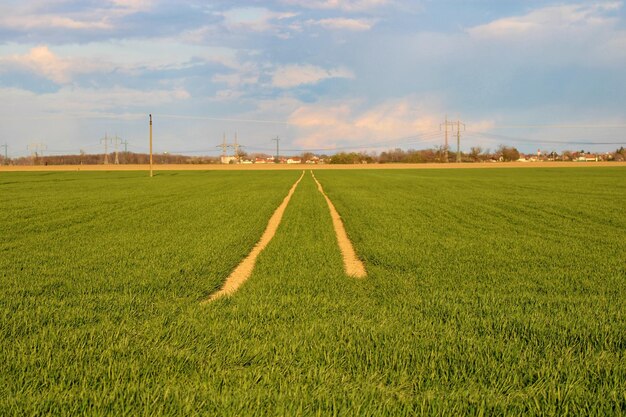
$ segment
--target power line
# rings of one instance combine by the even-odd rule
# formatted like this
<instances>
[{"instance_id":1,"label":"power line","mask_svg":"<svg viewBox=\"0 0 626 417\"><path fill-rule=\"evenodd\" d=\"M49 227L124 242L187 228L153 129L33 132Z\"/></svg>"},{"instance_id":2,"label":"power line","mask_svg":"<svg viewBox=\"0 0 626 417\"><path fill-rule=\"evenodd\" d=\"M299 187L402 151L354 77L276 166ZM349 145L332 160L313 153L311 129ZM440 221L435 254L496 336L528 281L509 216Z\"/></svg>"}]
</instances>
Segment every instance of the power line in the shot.
<instances>
[{"instance_id":1,"label":"power line","mask_svg":"<svg viewBox=\"0 0 626 417\"><path fill-rule=\"evenodd\" d=\"M471 131L470 134L490 138L501 139L525 143L548 144L580 145L622 145L626 142L608 142L610 141L602 142L581 141L575 140L570 141L548 140L537 140L520 137L514 137L505 135L482 132L475 132Z\"/></svg>"},{"instance_id":2,"label":"power line","mask_svg":"<svg viewBox=\"0 0 626 417\"><path fill-rule=\"evenodd\" d=\"M190 116L170 114L154 114L157 116L164 118L174 119L189 120L196 120L219 121L232 122L251 123L274 124L292 125L293 123L285 121L275 120L250 119L228 118L224 118L201 116Z\"/></svg>"},{"instance_id":3,"label":"power line","mask_svg":"<svg viewBox=\"0 0 626 417\"><path fill-rule=\"evenodd\" d=\"M562 129L592 129L599 128L597 129L610 128L621 129L626 128L626 124L610 124L604 125L600 124L580 125L551 125L531 124L526 125L498 125L490 126L484 130L499 129L516 129L539 128Z\"/></svg>"}]
</instances>

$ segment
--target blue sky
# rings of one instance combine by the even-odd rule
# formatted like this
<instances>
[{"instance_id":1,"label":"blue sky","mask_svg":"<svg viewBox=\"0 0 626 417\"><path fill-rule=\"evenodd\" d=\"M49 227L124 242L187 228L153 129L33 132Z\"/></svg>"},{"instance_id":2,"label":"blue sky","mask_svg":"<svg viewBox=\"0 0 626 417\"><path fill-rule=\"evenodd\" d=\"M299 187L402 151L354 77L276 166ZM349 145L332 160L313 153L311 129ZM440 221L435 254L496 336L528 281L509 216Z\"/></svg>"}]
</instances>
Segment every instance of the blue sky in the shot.
<instances>
[{"instance_id":1,"label":"blue sky","mask_svg":"<svg viewBox=\"0 0 626 417\"><path fill-rule=\"evenodd\" d=\"M577 149L610 151L624 144L626 119L626 15L622 1L567 2L494 0L287 0L261 1L65 0L4 0L0 5L0 143L7 143L12 156L26 155L29 143L46 143L49 153L101 152L100 137L115 133L130 143L129 151L147 150L147 114L154 114L156 151L215 155L224 132L230 141L236 133L249 152L272 152L272 138L278 135L287 154L309 149L332 154L333 150L383 150L388 147L425 148L443 144L439 126L446 116L464 121L467 129L462 138L463 150L473 146L494 149L500 144L514 145L523 151Z\"/></svg>"}]
</instances>

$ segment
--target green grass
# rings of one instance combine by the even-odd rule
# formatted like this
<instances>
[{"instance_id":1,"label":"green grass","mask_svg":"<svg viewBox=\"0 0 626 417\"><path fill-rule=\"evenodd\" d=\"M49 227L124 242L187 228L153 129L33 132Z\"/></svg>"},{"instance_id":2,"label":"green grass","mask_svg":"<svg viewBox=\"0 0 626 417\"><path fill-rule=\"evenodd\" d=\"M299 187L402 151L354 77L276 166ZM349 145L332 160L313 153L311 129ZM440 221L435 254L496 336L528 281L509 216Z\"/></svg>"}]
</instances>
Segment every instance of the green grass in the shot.
<instances>
[{"instance_id":1,"label":"green grass","mask_svg":"<svg viewBox=\"0 0 626 417\"><path fill-rule=\"evenodd\" d=\"M170 328L179 315L220 286L223 280L258 240L270 216L297 177L295 172L268 172L251 176L240 173L160 173L152 180L143 173L13 174L0 176L0 227L2 234L0 245L0 345L3 359L0 365L0 415L45 413L73 415L82 412L109 411L121 415L126 408L148 406L139 398L150 394L141 389L149 379L159 382L159 356L179 355L173 350L165 351L153 337L170 340ZM175 343L185 344L190 340L180 337Z\"/></svg>"},{"instance_id":2,"label":"green grass","mask_svg":"<svg viewBox=\"0 0 626 417\"><path fill-rule=\"evenodd\" d=\"M293 196L275 238L259 257L254 273L235 296L202 306L198 301L214 290L251 248L299 172L220 172L160 174L151 180L138 173L13 174L0 176L0 353L0 415L419 415L618 415L626 413L626 248L625 243L626 169L320 171L315 174L338 209L370 276L362 281L345 277L326 203L307 172Z\"/></svg>"},{"instance_id":3,"label":"green grass","mask_svg":"<svg viewBox=\"0 0 626 417\"><path fill-rule=\"evenodd\" d=\"M398 329L395 364L412 364L405 369L413 408L423 399L428 404L445 404L463 414L484 410L490 413L608 415L626 412L626 242L623 234L626 229L626 169L593 170L503 170L359 172L321 172L317 175L344 219L348 232L369 269L373 295L380 304L379 318L388 316Z\"/></svg>"}]
</instances>

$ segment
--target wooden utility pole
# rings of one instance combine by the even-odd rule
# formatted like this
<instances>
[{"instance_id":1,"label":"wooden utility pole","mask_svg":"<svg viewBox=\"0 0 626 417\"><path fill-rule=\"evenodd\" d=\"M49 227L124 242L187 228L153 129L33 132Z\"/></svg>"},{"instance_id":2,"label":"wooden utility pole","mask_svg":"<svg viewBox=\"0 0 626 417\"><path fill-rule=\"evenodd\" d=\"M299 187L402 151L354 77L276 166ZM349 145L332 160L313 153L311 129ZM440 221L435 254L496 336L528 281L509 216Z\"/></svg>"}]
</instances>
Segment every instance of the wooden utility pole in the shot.
<instances>
[{"instance_id":1,"label":"wooden utility pole","mask_svg":"<svg viewBox=\"0 0 626 417\"><path fill-rule=\"evenodd\" d=\"M150 113L149 118L149 122L150 142L149 146L150 158L150 177L153 177L153 144L152 123L152 116Z\"/></svg>"}]
</instances>

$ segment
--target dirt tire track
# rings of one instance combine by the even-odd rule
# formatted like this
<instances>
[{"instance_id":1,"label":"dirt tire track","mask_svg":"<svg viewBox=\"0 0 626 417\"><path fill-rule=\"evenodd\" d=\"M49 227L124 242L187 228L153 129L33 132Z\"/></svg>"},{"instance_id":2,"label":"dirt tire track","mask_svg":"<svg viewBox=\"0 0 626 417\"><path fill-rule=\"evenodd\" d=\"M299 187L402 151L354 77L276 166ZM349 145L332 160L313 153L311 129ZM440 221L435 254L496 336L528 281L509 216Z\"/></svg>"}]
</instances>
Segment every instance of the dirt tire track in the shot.
<instances>
[{"instance_id":1,"label":"dirt tire track","mask_svg":"<svg viewBox=\"0 0 626 417\"><path fill-rule=\"evenodd\" d=\"M281 204L275 211L269 220L265 230L260 239L248 255L233 271L229 276L220 290L210 295L208 299L201 302L204 304L224 296L232 295L251 275L255 265L258 256L269 243L274 236L282 219L285 210L297 186L304 176L305 172L304 170L301 176L293 185Z\"/></svg>"},{"instance_id":2,"label":"dirt tire track","mask_svg":"<svg viewBox=\"0 0 626 417\"><path fill-rule=\"evenodd\" d=\"M341 251L343 259L345 272L349 276L357 278L363 278L367 276L365 268L362 262L357 256L352 244L347 234L340 216L329 197L325 193L320 183L311 170L311 174L316 183L320 192L325 198L329 208L339 247Z\"/></svg>"}]
</instances>

